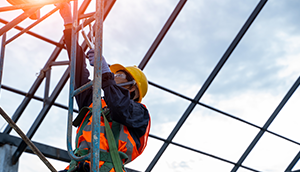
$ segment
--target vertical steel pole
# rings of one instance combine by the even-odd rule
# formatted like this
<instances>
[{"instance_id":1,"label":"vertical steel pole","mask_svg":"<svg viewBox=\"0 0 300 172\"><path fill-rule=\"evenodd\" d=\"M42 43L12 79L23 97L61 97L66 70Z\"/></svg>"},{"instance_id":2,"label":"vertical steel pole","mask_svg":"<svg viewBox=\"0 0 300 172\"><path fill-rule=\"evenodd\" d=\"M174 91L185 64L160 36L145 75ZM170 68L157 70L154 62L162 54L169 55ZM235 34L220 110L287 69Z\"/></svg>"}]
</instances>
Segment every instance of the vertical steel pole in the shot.
<instances>
[{"instance_id":1,"label":"vertical steel pole","mask_svg":"<svg viewBox=\"0 0 300 172\"><path fill-rule=\"evenodd\" d=\"M96 3L96 21L95 26L96 24L95 37L96 41L95 42L95 61L94 72L93 93L93 108L92 129L92 138L91 171L93 172L98 172L99 170L100 148L100 128L101 110L102 106L101 101L101 96L102 74L102 51L103 25L103 21L104 1L102 0L97 0Z\"/></svg>"},{"instance_id":2,"label":"vertical steel pole","mask_svg":"<svg viewBox=\"0 0 300 172\"><path fill-rule=\"evenodd\" d=\"M75 29L78 23L77 20L78 16L77 15L77 10L78 0L74 0L73 17L72 37L71 44L71 52L70 71L70 80L69 99L69 106L68 115L67 134L67 146L68 152L70 156L73 159L75 159L74 154L72 148L72 128L73 114L74 96L75 76L76 55L77 35L78 35Z\"/></svg>"},{"instance_id":3,"label":"vertical steel pole","mask_svg":"<svg viewBox=\"0 0 300 172\"><path fill-rule=\"evenodd\" d=\"M50 82L51 74L51 67L48 67L50 68L46 71L45 72L46 77L45 75L46 80L45 83L44 98L44 103L43 107L44 106L48 103L49 97Z\"/></svg>"},{"instance_id":4,"label":"vertical steel pole","mask_svg":"<svg viewBox=\"0 0 300 172\"><path fill-rule=\"evenodd\" d=\"M1 91L2 76L3 70L4 56L5 48L6 42L5 44L6 38L6 34L5 32L2 36L1 52L0 59L0 89Z\"/></svg>"}]
</instances>

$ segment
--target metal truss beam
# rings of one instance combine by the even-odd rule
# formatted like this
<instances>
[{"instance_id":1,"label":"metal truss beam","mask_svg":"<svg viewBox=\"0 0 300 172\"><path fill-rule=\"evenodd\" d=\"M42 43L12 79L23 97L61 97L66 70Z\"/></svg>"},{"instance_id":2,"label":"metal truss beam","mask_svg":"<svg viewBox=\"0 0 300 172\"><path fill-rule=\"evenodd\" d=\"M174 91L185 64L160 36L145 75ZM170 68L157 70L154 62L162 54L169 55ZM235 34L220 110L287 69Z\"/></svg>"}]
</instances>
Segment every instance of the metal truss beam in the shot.
<instances>
[{"instance_id":1,"label":"metal truss beam","mask_svg":"<svg viewBox=\"0 0 300 172\"><path fill-rule=\"evenodd\" d=\"M236 163L214 155L198 150L181 144L171 141L170 144L172 144L179 147L192 151L198 153L202 154L206 156L208 156L215 159L225 162L230 164L235 165ZM167 140L160 137L154 136L156 135L149 134L149 137L151 137L158 140L162 141L167 142ZM259 171L252 168L245 166L241 165L241 167L247 169L251 171L257 172Z\"/></svg>"},{"instance_id":2,"label":"metal truss beam","mask_svg":"<svg viewBox=\"0 0 300 172\"><path fill-rule=\"evenodd\" d=\"M67 151L59 148L53 147L52 146L33 141L34 145L42 152L45 157L61 161L68 163L72 160L71 159L69 156ZM18 137L2 133L0 133L0 146L5 145L3 144L8 144L12 145L17 146L22 142L22 139ZM26 147L25 152L29 153L34 154L32 150L28 147ZM140 172L129 168L126 168L127 172Z\"/></svg>"},{"instance_id":3,"label":"metal truss beam","mask_svg":"<svg viewBox=\"0 0 300 172\"><path fill-rule=\"evenodd\" d=\"M24 98L22 102L19 106L15 112L12 117L12 120L16 123L29 103L33 97L45 77L45 71L49 70L51 67L52 62L54 62L58 56L62 49L61 47L56 47L55 49L43 68L28 92L27 96ZM5 129L3 133L9 134L11 132L12 128L8 125ZM62 37L59 43L59 44L63 44L63 39Z\"/></svg>"},{"instance_id":4,"label":"metal truss beam","mask_svg":"<svg viewBox=\"0 0 300 172\"><path fill-rule=\"evenodd\" d=\"M63 88L65 84L69 78L69 69L68 67L60 80L58 84L55 88L52 94L48 100L45 105L40 112L38 116L27 133L26 136L30 139L32 138L35 133L46 116L52 105L56 99ZM26 144L23 140L15 152L13 156L13 158L12 162L15 163L17 162L22 153L25 149L26 148Z\"/></svg>"},{"instance_id":5,"label":"metal truss beam","mask_svg":"<svg viewBox=\"0 0 300 172\"><path fill-rule=\"evenodd\" d=\"M45 156L46 157L65 162L70 162L71 159L70 158L67 152L67 151L47 145L36 142L33 141L34 144ZM20 144L22 141L22 139L18 137L14 136L8 134L0 133L0 145L6 144L10 144L16 146L20 145ZM28 147L26 147L25 152L32 153L33 155L33 151Z\"/></svg>"},{"instance_id":6,"label":"metal truss beam","mask_svg":"<svg viewBox=\"0 0 300 172\"><path fill-rule=\"evenodd\" d=\"M151 46L142 60L138 66L141 70L143 70L154 53L159 45L170 28L180 12L184 6L187 1L188 0L180 0L176 7L173 11L171 15L156 38L154 42L153 42Z\"/></svg>"},{"instance_id":7,"label":"metal truss beam","mask_svg":"<svg viewBox=\"0 0 300 172\"><path fill-rule=\"evenodd\" d=\"M213 70L208 78L197 94L192 102L188 107L168 137L167 140L160 149L146 170L146 172L147 172L151 171L157 162L177 133L188 117L196 105L196 102L198 102L204 94L225 63L231 54L251 25L256 17L259 13L265 3L264 1L261 1L254 10L233 41L214 69Z\"/></svg>"},{"instance_id":8,"label":"metal truss beam","mask_svg":"<svg viewBox=\"0 0 300 172\"><path fill-rule=\"evenodd\" d=\"M169 144L175 145L219 160L234 165L232 172L237 171L239 167L247 169L251 171L258 171L256 170L242 165L242 164L264 133L267 132L281 138L299 145L300 143L268 130L269 125L271 124L285 104L300 84L300 76L297 80L270 117L263 127L258 126L254 124L202 103L199 102L202 97L227 60L251 25L268 0L261 0L258 4L222 57L209 76L193 100L183 95L158 85L150 81L149 84L153 86L178 96L191 102L171 133L166 140L150 134L149 136L155 139L165 142L145 171L151 171L161 156L167 148ZM237 163L230 161L214 155L179 144L172 141L175 136L191 113L196 105L200 105L216 112L254 127L261 130L238 161ZM23 20L24 15L21 15L10 23L0 18L0 22L6 24L6 26L0 29L0 35L3 35L2 42L6 41L5 32L13 27L21 31L18 35L26 32L26 33L57 46L42 70L40 75L33 84L28 93L5 86L1 84L1 72L0 75L0 86L5 89L26 96L12 117L16 123L32 98L44 102L44 106L34 123L27 134L31 139L34 134L43 120L52 105L65 109L69 109L65 106L54 102L57 96L60 92L60 88L54 90L51 96L49 98L49 89L51 66L58 65L69 65L69 61L63 62L55 62L58 55L64 46L63 41L63 37L58 43L30 31L29 32L30 27L25 29L16 25ZM140 63L138 67L143 70L154 53L172 25L178 15L187 1L188 0L180 0L176 7L151 46ZM0 146L3 144L13 144L19 146L14 155L14 160L16 161L23 151L33 153L20 138L8 135L12 129L8 126L7 126L3 133L0 133ZM41 151L45 156L51 158L67 162L71 160L66 150L64 150L35 142L34 143ZM84 14L84 12L92 0L84 0L78 12L79 19L93 16L95 13ZM46 79L45 86L44 98L38 97L34 95L44 78ZM292 169L300 158L300 152L299 152L284 172L292 172ZM69 76L65 76L67 70L61 79L64 83L62 85L58 84L57 87L63 87ZM116 0L109 0L110 4L108 12L104 14L105 19ZM87 47L84 41L82 46L85 51ZM1 57L4 56L4 47L1 50ZM128 172L138 172L134 170L127 169ZM91 18L87 22L91 22L95 19ZM12 42L13 38L6 42L6 43ZM296 170L295 172L300 172L300 170ZM5 43L1 44L5 47ZM2 68L0 63L1 71L2 73Z\"/></svg>"},{"instance_id":9,"label":"metal truss beam","mask_svg":"<svg viewBox=\"0 0 300 172\"><path fill-rule=\"evenodd\" d=\"M286 172L290 172L299 160L300 158L300 150L298 153L289 165L285 171ZM300 170L296 170L299 171L300 171Z\"/></svg>"},{"instance_id":10,"label":"metal truss beam","mask_svg":"<svg viewBox=\"0 0 300 172\"><path fill-rule=\"evenodd\" d=\"M231 171L231 172L235 172L237 171L239 167L243 162L252 150L262 136L273 121L289 99L293 94L298 87L300 83L300 77L299 77L288 92L280 103L267 121L264 125L262 129L260 131L256 136L249 146L243 154L237 163Z\"/></svg>"},{"instance_id":11,"label":"metal truss beam","mask_svg":"<svg viewBox=\"0 0 300 172\"><path fill-rule=\"evenodd\" d=\"M4 59L5 49L6 45L5 47L6 36L6 32L4 35L3 33L2 39L0 56L0 90L1 88L2 79L3 69Z\"/></svg>"},{"instance_id":12,"label":"metal truss beam","mask_svg":"<svg viewBox=\"0 0 300 172\"><path fill-rule=\"evenodd\" d=\"M58 47L65 48L63 43L57 42L56 42L45 37L31 31L27 31L26 33L32 36L44 41L54 45ZM16 29L20 31L24 30L25 28L19 26L15 26L14 29ZM4 24L10 23L9 22L5 20L0 18L0 22Z\"/></svg>"},{"instance_id":13,"label":"metal truss beam","mask_svg":"<svg viewBox=\"0 0 300 172\"><path fill-rule=\"evenodd\" d=\"M242 122L258 129L263 129L263 128L259 126L247 121L237 117L233 115L220 110L205 104L200 102L194 102L197 103L199 105L216 112L220 114L228 117L238 121ZM154 83L150 81L149 80L149 84L162 90L170 93L177 96L187 100L193 102L194 100L181 94L166 88ZM267 130L264 131L268 132L268 133L281 138L298 145L300 146L300 143L296 141L283 136L277 133Z\"/></svg>"},{"instance_id":14,"label":"metal truss beam","mask_svg":"<svg viewBox=\"0 0 300 172\"><path fill-rule=\"evenodd\" d=\"M26 96L29 94L25 92L11 87L9 87L5 85L1 85L1 89L4 89L11 92L16 93L21 95ZM68 107L62 104L58 103L53 103L54 106L67 110L68 110ZM34 96L31 98L39 101L44 102L44 99L40 97L36 96ZM79 112L76 108L74 111L74 112L78 113Z\"/></svg>"}]
</instances>

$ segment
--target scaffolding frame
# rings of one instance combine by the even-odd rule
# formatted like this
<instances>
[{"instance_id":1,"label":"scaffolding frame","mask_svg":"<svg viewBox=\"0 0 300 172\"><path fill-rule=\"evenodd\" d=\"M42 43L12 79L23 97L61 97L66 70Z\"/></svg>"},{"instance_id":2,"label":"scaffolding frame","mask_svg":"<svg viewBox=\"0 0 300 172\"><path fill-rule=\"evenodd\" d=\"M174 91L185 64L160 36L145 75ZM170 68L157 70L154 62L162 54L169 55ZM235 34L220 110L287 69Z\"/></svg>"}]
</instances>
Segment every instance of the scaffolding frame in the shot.
<instances>
[{"instance_id":1,"label":"scaffolding frame","mask_svg":"<svg viewBox=\"0 0 300 172\"><path fill-rule=\"evenodd\" d=\"M200 102L201 99L232 53L266 4L268 0L261 0L255 8L227 49L194 98L190 98L150 81L149 82L150 85L191 102L179 120L169 136L165 139L149 134L150 137L164 142L162 146L149 165L146 170L148 172L152 170L170 144L228 163L234 165L231 172L236 172L240 167L251 171L259 171L243 165L243 163L265 132L300 146L298 142L268 130L268 128L289 99L297 89L300 83L300 76L294 83L269 118L262 127L256 125L247 121L236 117L230 114ZM54 102L69 78L70 73L69 68L65 71L51 95L49 97L49 88L51 67L57 65L69 65L69 61L59 62L55 61L61 51L65 48L63 42L63 38L58 42L53 41L35 33L30 31L31 28L58 10L57 7L27 28L23 28L17 25L30 14L32 14L43 6L39 4L35 6L30 10L22 14L10 22L0 19L1 23L6 25L0 29L0 35L2 38L0 64L0 84L3 89L25 96L22 102L12 116L12 120L16 123L31 100L34 99L44 102L44 106L26 135L30 140L37 130L50 109L53 105L66 110L70 108ZM189 116L197 104L215 112L253 127L260 130L237 162L233 162L224 158L183 145L172 141ZM31 35L56 46L56 47L30 89L27 93L1 84L5 46L16 38L24 33ZM138 66L142 70L143 70L172 25L188 0L179 0L177 5ZM12 129L8 124L3 133L0 133L0 143L13 143L19 147L14 154L13 162L16 162L24 151L32 153L24 141L9 135ZM65 152L67 151L45 145L36 142L37 147L41 149L43 154L47 157L67 162L71 160ZM89 17L95 14L83 14L91 0L84 0L81 6L78 10L78 19ZM34 95L44 79L46 80L45 84L45 93L43 98ZM6 32L14 28L21 31L19 34L7 41L6 40ZM292 172L292 170L300 158L300 151L285 170L285 172ZM116 0L107 0L108 7L104 14L104 18L106 17ZM25 6L15 6L11 7L0 8L0 12L7 10L18 9ZM87 49L87 44L83 41L82 48ZM78 113L78 110L73 111ZM93 21L87 21L87 23Z\"/></svg>"}]
</instances>

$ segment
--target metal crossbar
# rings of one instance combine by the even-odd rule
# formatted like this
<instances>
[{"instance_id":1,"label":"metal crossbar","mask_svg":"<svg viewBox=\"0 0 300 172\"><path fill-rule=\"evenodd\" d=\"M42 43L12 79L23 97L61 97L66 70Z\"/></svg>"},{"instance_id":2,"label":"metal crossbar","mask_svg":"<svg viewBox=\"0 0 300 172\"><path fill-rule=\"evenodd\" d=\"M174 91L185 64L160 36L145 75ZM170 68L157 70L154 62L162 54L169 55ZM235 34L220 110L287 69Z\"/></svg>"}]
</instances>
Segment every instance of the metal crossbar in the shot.
<instances>
[{"instance_id":1,"label":"metal crossbar","mask_svg":"<svg viewBox=\"0 0 300 172\"><path fill-rule=\"evenodd\" d=\"M0 106L0 113L2 116L8 123L21 137L31 149L42 161L52 172L57 172L57 171L52 165L39 150L31 141L23 132L13 121L4 111Z\"/></svg>"},{"instance_id":2,"label":"metal crossbar","mask_svg":"<svg viewBox=\"0 0 300 172\"><path fill-rule=\"evenodd\" d=\"M300 84L300 79L299 77L267 121L263 127L261 127L220 110L200 102L200 100L228 59L255 19L266 4L267 0L260 0L256 7L234 39L197 94L193 99L149 81L149 84L164 91L168 92L186 100L190 101L190 104L167 139L164 139L150 134L150 137L165 142L145 171L151 171L167 148L170 144L231 164L235 167L230 171L234 172L241 168L247 169L251 171L259 171L243 165L244 161L263 135L266 132L295 144L300 145L300 143L268 130L268 128L288 100L293 94ZM51 66L56 65L69 65L69 62L56 62L56 58L64 47L63 42L63 38L58 42L53 41L30 31L30 29L55 12L57 8L54 9L33 24L26 28L18 27L18 23L22 22L28 15L33 13L46 4L38 4L33 6L28 4L8 7L0 7L0 12L5 11L23 8L24 6L33 7L32 9L14 19L11 23L0 18L0 22L6 25L0 29L0 37L2 34L2 41L0 65L0 84L2 88L26 96L11 118L13 123L17 122L24 110L32 99L36 99L44 102L44 108L43 108L27 134L29 142L41 123L52 105L67 109L67 107L54 102L61 89L69 78L69 69L66 70L59 83L49 97L49 78ZM243 123L247 124L260 130L249 146L241 156L237 162L233 162L218 156L173 142L173 139L191 113L197 104L225 116L236 120ZM5 45L13 41L24 33L26 33L56 46L55 49L36 80L28 92L26 93L1 85L1 81L3 68L3 62L5 49ZM97 70L101 63L102 45L102 23L115 1L116 0L110 0L107 6L105 6L105 14L103 14L103 0L97 0L97 9L95 13L83 14L91 0L84 0L77 12L77 0L75 0L74 5L75 22L79 19L90 18L83 23L84 27L95 20L92 16L96 15L96 38L98 38L96 55L97 59L96 62L98 66L95 72L94 79L99 82L90 83L86 86L82 87L77 90L72 90L74 83L74 71L76 46L74 46L76 41L76 33L81 29L80 26L74 27L72 46L72 58L70 66L71 70L70 83L69 120L68 128L72 127L71 124L73 111L73 97L92 85L93 83L94 92L101 92L101 67ZM162 29L140 63L139 68L143 70L181 11L188 0L180 0ZM98 157L97 152L100 152L94 148L99 148L98 140L93 141L93 151L91 154L92 162L92 171L97 171ZM34 95L45 77L46 85L44 99ZM17 161L26 147L25 140L19 146L14 155L14 161ZM6 32L13 28L22 31L7 41L6 40ZM70 131L68 131L68 140L67 142L69 155L74 159L80 160L85 158L79 158L72 154L70 135ZM298 161L300 157L300 151L291 162L285 171L290 172ZM101 108L101 100L93 97L93 101L97 102L93 112L99 112ZM3 132L8 135L12 130L12 126L7 126ZM85 51L87 46L84 42L82 46ZM104 16L103 20L99 22L100 16ZM92 124L94 128L99 128L96 124ZM92 115L97 118L100 115ZM95 135L100 134L96 131ZM90 158L89 154L86 159Z\"/></svg>"}]
</instances>

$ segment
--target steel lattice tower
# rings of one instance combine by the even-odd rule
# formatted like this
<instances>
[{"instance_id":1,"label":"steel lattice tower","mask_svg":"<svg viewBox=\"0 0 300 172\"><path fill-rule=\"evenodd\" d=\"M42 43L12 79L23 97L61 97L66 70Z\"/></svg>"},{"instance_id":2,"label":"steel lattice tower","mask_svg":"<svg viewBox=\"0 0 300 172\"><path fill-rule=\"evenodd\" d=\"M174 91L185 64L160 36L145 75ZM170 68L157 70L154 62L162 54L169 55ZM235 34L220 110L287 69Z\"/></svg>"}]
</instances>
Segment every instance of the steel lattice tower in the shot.
<instances>
[{"instance_id":1,"label":"steel lattice tower","mask_svg":"<svg viewBox=\"0 0 300 172\"><path fill-rule=\"evenodd\" d=\"M300 146L300 143L287 137L274 132L268 129L286 103L297 89L300 83L300 76L293 84L269 117L262 127L243 119L237 117L207 104L201 103L201 99L213 82L229 58L257 17L267 4L267 0L260 0L236 35L207 78L193 99L156 83L153 81L148 81L151 86L183 99L190 103L166 139L150 134L150 138L162 141L162 145L155 155L151 162L144 162L148 164L146 171L152 170L170 145L179 147L232 165L231 172L235 172L241 169L249 171L261 171L257 169L242 164L266 132L271 135ZM70 61L57 61L57 58L65 49L63 41L63 37L57 42L33 32L31 28L37 25L48 17L58 11L56 7L26 28L21 27L17 25L40 9L42 6L59 2L59 0L54 0L49 3L34 5L30 4L0 7L0 12L29 7L29 10L10 21L6 21L0 17L0 21L3 25L0 29L0 36L2 36L0 67L0 79L1 89L24 96L22 101L12 116L12 120L16 123L21 118L22 114L32 100L43 101L43 106L37 116L26 135L30 140L34 136L47 115L51 107L57 107L68 111L68 107L55 101L70 77L69 67L66 68L59 81L50 94L50 84L51 68L57 66L70 66ZM258 132L240 157L237 161L232 161L209 152L202 151L201 148L193 148L173 141L175 137L190 115L198 105L223 116L237 121L243 124L248 125L258 130ZM1 82L3 70L4 58L5 57L6 45L13 41L25 33L38 39L55 46L55 48L34 82L27 93L3 84ZM140 61L138 67L143 70L146 66L173 24L177 17L188 1L186 0L179 0L177 4L150 47L144 56ZM11 135L12 127L7 125L2 133L0 133L0 145L11 144L18 146L13 155L13 161L17 162L23 152L34 153L31 149L27 147L25 141L20 138ZM43 143L33 142L36 146L46 157L57 160L67 162L71 160L66 150L47 145ZM78 19L86 18L84 26L94 21L93 15L96 13L84 13L93 0L84 0L78 9ZM113 7L119 1L113 0L106 0L104 4L104 20ZM285 169L286 172L291 172L298 161L300 157L300 150ZM45 81L44 92L44 97L35 96L43 81ZM19 32L16 36L8 39L6 33L17 29ZM85 51L88 47L86 42L82 41L82 46ZM128 171L138 171L141 169L128 169ZM78 30L81 30L79 25ZM73 111L78 113L78 110ZM293 170L295 172L300 170Z\"/></svg>"}]
</instances>

